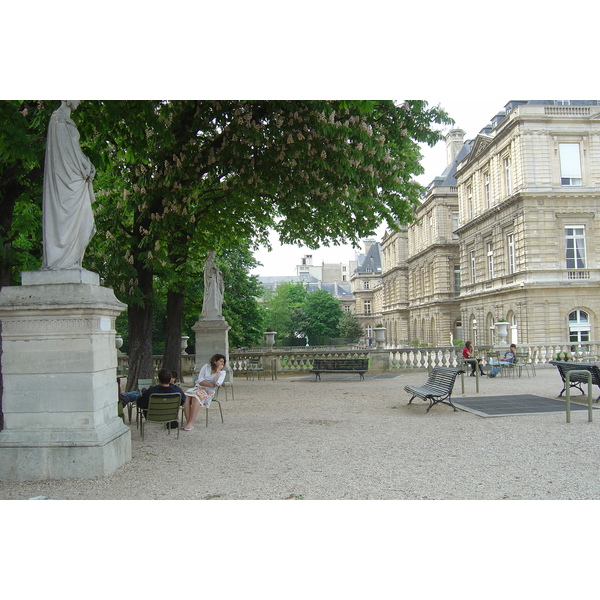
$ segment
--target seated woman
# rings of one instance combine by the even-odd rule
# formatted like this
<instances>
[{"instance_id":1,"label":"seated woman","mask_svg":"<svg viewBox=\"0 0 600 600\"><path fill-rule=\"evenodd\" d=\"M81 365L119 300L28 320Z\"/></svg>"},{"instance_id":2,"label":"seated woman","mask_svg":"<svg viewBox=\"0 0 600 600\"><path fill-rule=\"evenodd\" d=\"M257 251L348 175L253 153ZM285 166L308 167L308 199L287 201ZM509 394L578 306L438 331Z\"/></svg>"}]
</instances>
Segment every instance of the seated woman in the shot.
<instances>
[{"instance_id":1,"label":"seated woman","mask_svg":"<svg viewBox=\"0 0 600 600\"><path fill-rule=\"evenodd\" d=\"M515 344L511 344L508 351L505 352L502 359L498 363L493 366L488 376L489 377L494 377L501 371L502 367L516 362L516 355L517 349Z\"/></svg>"},{"instance_id":2,"label":"seated woman","mask_svg":"<svg viewBox=\"0 0 600 600\"><path fill-rule=\"evenodd\" d=\"M481 359L475 357L473 347L471 342L467 341L464 348L462 353L463 359L470 364L471 368L471 376L476 376L476 367L479 366L480 373L483 377L484 373L481 364Z\"/></svg>"},{"instance_id":3,"label":"seated woman","mask_svg":"<svg viewBox=\"0 0 600 600\"><path fill-rule=\"evenodd\" d=\"M193 429L195 420L201 407L208 407L215 394L215 390L222 385L226 375L225 367L226 359L224 355L217 353L210 358L210 362L201 368L194 387L185 391L186 398L183 408L186 423L182 430L187 431Z\"/></svg>"}]
</instances>

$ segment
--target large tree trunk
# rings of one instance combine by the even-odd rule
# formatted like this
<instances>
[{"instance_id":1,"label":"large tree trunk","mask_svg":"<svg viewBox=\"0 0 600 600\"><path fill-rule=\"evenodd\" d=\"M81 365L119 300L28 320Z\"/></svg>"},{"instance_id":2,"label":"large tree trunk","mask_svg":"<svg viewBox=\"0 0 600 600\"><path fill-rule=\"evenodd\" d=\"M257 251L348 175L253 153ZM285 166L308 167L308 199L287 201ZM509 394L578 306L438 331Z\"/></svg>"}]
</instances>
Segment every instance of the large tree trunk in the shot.
<instances>
[{"instance_id":1,"label":"large tree trunk","mask_svg":"<svg viewBox=\"0 0 600 600\"><path fill-rule=\"evenodd\" d=\"M137 267L139 284L144 300L143 306L131 304L128 308L129 348L129 368L127 382L127 391L137 390L137 379L142 378L150 379L154 377L152 354L152 319L153 315L152 302L152 272L144 269L141 265Z\"/></svg>"},{"instance_id":2,"label":"large tree trunk","mask_svg":"<svg viewBox=\"0 0 600 600\"><path fill-rule=\"evenodd\" d=\"M163 367L171 370L177 371L180 380L182 379L181 364L181 351L182 323L184 296L181 292L169 291L167 295L166 318L166 331L164 352L163 359Z\"/></svg>"}]
</instances>

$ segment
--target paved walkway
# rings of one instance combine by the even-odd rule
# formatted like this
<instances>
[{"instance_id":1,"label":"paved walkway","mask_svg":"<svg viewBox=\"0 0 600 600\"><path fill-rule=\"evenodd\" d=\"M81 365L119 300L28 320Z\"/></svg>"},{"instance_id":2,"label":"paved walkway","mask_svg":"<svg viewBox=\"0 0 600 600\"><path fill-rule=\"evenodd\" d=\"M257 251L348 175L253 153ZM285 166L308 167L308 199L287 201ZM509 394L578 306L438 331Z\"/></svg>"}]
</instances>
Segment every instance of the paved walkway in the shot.
<instances>
[{"instance_id":1,"label":"paved walkway","mask_svg":"<svg viewBox=\"0 0 600 600\"><path fill-rule=\"evenodd\" d=\"M311 376L283 377L276 381L235 379L235 400L222 401L225 423L221 424L216 406L211 407L208 429L200 418L193 432L181 432L179 440L157 425L148 424L144 442L132 422L132 460L108 478L18 483L0 482L0 499L26 499L40 495L56 499L509 499L599 499L600 481L598 477L600 417L588 424L586 411L572 413L572 423L566 424L565 413L485 418L438 404L426 415L427 404L421 401L408 405L404 384L425 382L427 371L406 369L395 376L360 379L356 376L326 376L316 383ZM480 379L481 395L531 394L555 398L563 385L554 366L538 367L536 377ZM475 395L475 378L466 377L465 396ZM461 380L455 385L455 398L461 397Z\"/></svg>"}]
</instances>

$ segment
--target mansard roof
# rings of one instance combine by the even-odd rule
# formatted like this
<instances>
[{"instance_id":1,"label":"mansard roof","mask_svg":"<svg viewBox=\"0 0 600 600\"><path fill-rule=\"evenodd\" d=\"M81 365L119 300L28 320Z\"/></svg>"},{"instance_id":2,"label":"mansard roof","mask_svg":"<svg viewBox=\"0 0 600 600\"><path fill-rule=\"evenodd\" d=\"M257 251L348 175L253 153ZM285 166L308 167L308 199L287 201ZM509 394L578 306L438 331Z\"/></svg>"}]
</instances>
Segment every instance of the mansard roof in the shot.
<instances>
[{"instance_id":1,"label":"mansard roof","mask_svg":"<svg viewBox=\"0 0 600 600\"><path fill-rule=\"evenodd\" d=\"M428 189L435 187L449 187L456 186L455 174L457 169L457 165L470 153L473 144L473 140L466 140L454 160L445 170L442 174L438 176L429 184Z\"/></svg>"},{"instance_id":2,"label":"mansard roof","mask_svg":"<svg viewBox=\"0 0 600 600\"><path fill-rule=\"evenodd\" d=\"M362 273L381 273L382 269L381 262L380 247L380 243L373 243L361 265L355 269L355 273L361 274Z\"/></svg>"}]
</instances>

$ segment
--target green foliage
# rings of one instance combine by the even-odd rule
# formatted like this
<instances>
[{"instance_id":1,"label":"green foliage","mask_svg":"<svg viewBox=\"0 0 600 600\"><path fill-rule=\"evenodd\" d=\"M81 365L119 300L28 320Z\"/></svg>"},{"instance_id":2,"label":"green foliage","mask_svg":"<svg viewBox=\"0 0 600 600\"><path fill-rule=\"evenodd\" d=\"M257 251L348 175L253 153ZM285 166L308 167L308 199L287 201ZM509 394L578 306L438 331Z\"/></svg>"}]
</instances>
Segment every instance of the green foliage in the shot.
<instances>
[{"instance_id":1,"label":"green foliage","mask_svg":"<svg viewBox=\"0 0 600 600\"><path fill-rule=\"evenodd\" d=\"M45 134L51 111L58 107L58 103L46 103L34 101L0 101L0 285L18 285L20 271L37 269L41 264L41 226L42 170L45 147Z\"/></svg>"},{"instance_id":2,"label":"green foliage","mask_svg":"<svg viewBox=\"0 0 600 600\"><path fill-rule=\"evenodd\" d=\"M223 314L231 328L229 332L229 344L231 348L244 347L261 344L263 337L265 317L264 309L256 299L263 293L257 276L248 274L258 264L247 247L224 251L222 255L218 258L217 263L223 274L225 289L224 293ZM201 313L197 312L196 318Z\"/></svg>"},{"instance_id":3,"label":"green foliage","mask_svg":"<svg viewBox=\"0 0 600 600\"><path fill-rule=\"evenodd\" d=\"M266 316L266 330L277 332L276 340L281 341L287 338L296 337L301 333L301 321L302 315L301 308L308 295L307 289L303 283L284 282L274 290L267 292L265 296Z\"/></svg>"},{"instance_id":4,"label":"green foliage","mask_svg":"<svg viewBox=\"0 0 600 600\"><path fill-rule=\"evenodd\" d=\"M359 320L356 315L350 312L343 312L339 322L340 337L345 338L349 338L357 340L364 336L364 330Z\"/></svg>"},{"instance_id":5,"label":"green foliage","mask_svg":"<svg viewBox=\"0 0 600 600\"><path fill-rule=\"evenodd\" d=\"M333 337L340 337L340 330L339 323L344 314L342 310L340 302L325 290L318 290L309 293L302 306L302 332L309 336L310 341L318 336Z\"/></svg>"}]
</instances>

